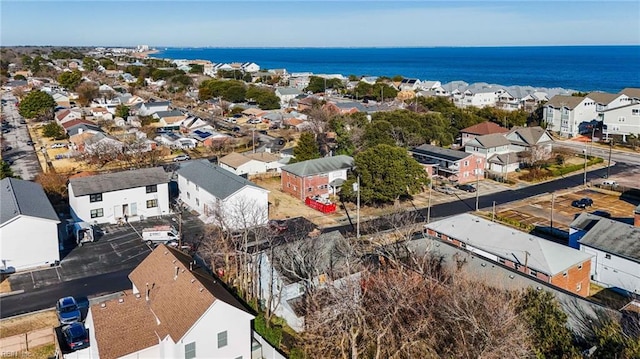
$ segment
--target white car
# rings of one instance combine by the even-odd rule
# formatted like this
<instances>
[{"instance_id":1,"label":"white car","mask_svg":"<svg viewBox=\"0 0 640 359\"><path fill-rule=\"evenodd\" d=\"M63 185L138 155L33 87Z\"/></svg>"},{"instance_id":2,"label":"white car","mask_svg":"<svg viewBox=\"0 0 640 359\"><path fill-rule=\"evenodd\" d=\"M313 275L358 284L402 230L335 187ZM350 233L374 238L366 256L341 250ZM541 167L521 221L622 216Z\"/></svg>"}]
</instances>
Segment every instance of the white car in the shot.
<instances>
[{"instance_id":1,"label":"white car","mask_svg":"<svg viewBox=\"0 0 640 359\"><path fill-rule=\"evenodd\" d=\"M55 143L50 146L51 149L63 148L65 148L68 146L64 143Z\"/></svg>"},{"instance_id":2,"label":"white car","mask_svg":"<svg viewBox=\"0 0 640 359\"><path fill-rule=\"evenodd\" d=\"M602 185L615 186L617 186L617 182L613 180L604 180L602 183Z\"/></svg>"},{"instance_id":3,"label":"white car","mask_svg":"<svg viewBox=\"0 0 640 359\"><path fill-rule=\"evenodd\" d=\"M173 159L174 162L190 160L190 156L186 154L182 154L177 156Z\"/></svg>"}]
</instances>

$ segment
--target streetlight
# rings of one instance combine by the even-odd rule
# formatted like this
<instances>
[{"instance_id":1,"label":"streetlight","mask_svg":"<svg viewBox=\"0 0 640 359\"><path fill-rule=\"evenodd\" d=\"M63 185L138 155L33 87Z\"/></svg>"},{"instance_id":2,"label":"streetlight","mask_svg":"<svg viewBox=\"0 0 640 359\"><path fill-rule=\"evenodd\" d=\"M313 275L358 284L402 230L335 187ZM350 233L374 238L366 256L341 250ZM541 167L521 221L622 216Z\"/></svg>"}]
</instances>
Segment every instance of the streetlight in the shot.
<instances>
[{"instance_id":1,"label":"streetlight","mask_svg":"<svg viewBox=\"0 0 640 359\"><path fill-rule=\"evenodd\" d=\"M429 194L428 199L427 218L427 224L431 223L430 222L431 206L431 198L432 194L433 180L431 180L429 184Z\"/></svg>"},{"instance_id":2,"label":"streetlight","mask_svg":"<svg viewBox=\"0 0 640 359\"><path fill-rule=\"evenodd\" d=\"M584 174L583 183L586 189L587 185L587 146L585 142L584 156Z\"/></svg>"}]
</instances>

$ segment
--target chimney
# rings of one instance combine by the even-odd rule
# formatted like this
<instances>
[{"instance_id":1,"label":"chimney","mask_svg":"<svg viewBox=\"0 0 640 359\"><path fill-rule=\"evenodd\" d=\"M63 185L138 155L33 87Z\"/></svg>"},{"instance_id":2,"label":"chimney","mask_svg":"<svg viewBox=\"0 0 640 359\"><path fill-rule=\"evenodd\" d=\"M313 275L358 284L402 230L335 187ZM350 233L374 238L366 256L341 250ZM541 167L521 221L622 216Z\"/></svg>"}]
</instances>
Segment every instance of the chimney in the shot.
<instances>
[{"instance_id":1,"label":"chimney","mask_svg":"<svg viewBox=\"0 0 640 359\"><path fill-rule=\"evenodd\" d=\"M634 213L634 226L636 227L640 227L640 205L639 205L635 208Z\"/></svg>"}]
</instances>

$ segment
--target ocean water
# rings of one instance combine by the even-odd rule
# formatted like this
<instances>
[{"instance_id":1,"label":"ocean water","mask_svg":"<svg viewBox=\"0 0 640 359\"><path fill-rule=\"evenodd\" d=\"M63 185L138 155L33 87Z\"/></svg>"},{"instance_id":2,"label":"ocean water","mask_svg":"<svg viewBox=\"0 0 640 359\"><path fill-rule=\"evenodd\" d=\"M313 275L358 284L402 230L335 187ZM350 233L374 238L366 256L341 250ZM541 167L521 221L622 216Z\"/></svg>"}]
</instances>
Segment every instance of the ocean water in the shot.
<instances>
[{"instance_id":1,"label":"ocean water","mask_svg":"<svg viewBox=\"0 0 640 359\"><path fill-rule=\"evenodd\" d=\"M215 63L254 62L264 69L284 68L291 72L311 72L317 74L330 74L384 76L392 77L396 75L423 80L437 80L443 83L460 80L470 83L481 82L504 85L525 85L550 88L557 87L582 91L603 91L615 93L626 87L640 87L640 46L546 46L542 47L446 47L424 48L158 48L160 52L151 56L160 58L209 60Z\"/></svg>"}]
</instances>

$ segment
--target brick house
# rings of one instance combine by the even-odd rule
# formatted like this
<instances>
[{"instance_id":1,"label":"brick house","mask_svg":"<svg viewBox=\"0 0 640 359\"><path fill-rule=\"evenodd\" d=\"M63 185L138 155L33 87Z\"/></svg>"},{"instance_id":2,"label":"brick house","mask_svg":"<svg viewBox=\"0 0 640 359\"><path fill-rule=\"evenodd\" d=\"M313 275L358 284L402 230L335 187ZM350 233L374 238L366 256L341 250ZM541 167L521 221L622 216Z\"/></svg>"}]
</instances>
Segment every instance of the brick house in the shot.
<instances>
[{"instance_id":1,"label":"brick house","mask_svg":"<svg viewBox=\"0 0 640 359\"><path fill-rule=\"evenodd\" d=\"M486 219L465 213L427 224L424 228L427 235L438 238L442 242L455 246L514 270L525 276L533 277L539 280L583 297L589 296L592 254L561 245Z\"/></svg>"},{"instance_id":2,"label":"brick house","mask_svg":"<svg viewBox=\"0 0 640 359\"><path fill-rule=\"evenodd\" d=\"M486 158L475 154L455 150L447 149L431 145L425 144L410 150L412 155L417 161L423 165L430 174L435 174L444 177L450 181L462 184L476 181L478 177L484 178L484 173Z\"/></svg>"},{"instance_id":3,"label":"brick house","mask_svg":"<svg viewBox=\"0 0 640 359\"><path fill-rule=\"evenodd\" d=\"M282 167L281 186L283 191L303 200L307 197L319 196L324 197L336 193L336 189L340 187L347 178L347 170L354 166L354 162L352 157L344 155L328 157L300 162Z\"/></svg>"}]
</instances>

